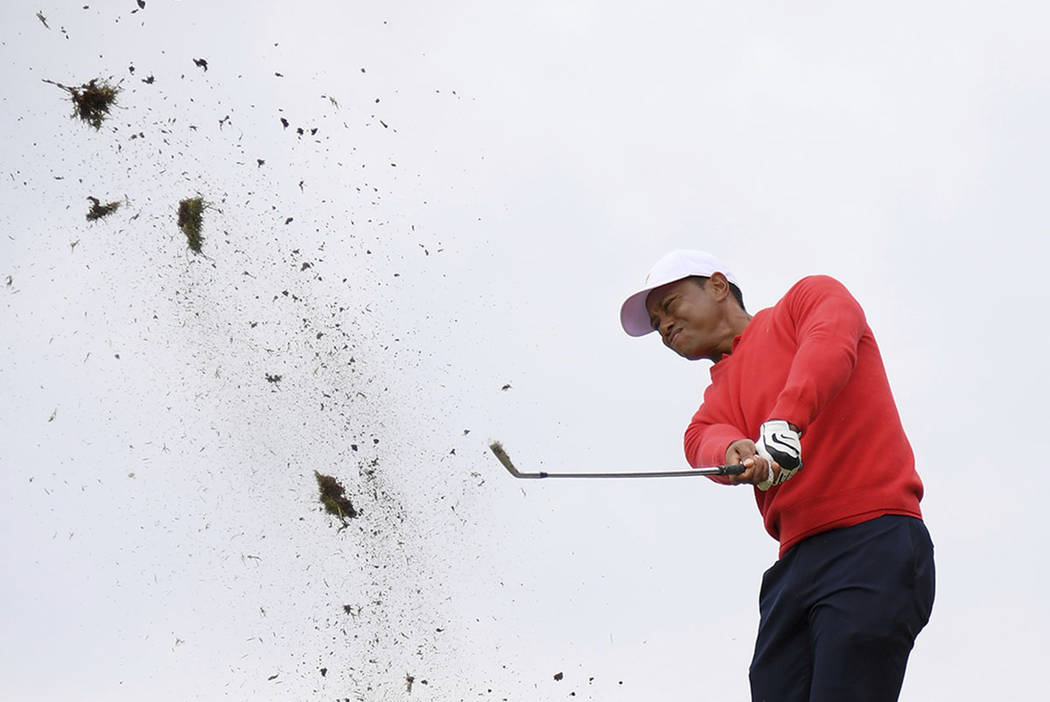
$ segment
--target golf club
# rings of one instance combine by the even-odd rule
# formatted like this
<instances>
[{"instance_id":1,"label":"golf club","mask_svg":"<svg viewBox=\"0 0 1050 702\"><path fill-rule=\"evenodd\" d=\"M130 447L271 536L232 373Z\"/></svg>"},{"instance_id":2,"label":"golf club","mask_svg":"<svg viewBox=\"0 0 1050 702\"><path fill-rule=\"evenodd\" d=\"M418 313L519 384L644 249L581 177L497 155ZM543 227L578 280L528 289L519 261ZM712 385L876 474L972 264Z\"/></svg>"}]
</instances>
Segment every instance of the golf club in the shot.
<instances>
[{"instance_id":1,"label":"golf club","mask_svg":"<svg viewBox=\"0 0 1050 702\"><path fill-rule=\"evenodd\" d=\"M560 478L643 478L660 477L736 475L743 473L746 468L741 464L735 464L698 468L663 471L629 472L581 473L560 473L536 472L524 473L517 470L512 463L500 442L493 442L489 447L500 462L514 478L525 479Z\"/></svg>"}]
</instances>

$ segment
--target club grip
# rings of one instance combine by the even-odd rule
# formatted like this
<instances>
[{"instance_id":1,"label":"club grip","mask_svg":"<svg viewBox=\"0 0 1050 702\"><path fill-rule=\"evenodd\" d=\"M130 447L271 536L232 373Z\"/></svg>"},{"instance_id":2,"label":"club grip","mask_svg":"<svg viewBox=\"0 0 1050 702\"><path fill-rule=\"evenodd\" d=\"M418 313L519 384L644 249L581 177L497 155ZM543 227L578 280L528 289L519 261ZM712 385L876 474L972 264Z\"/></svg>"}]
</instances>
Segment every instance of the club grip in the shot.
<instances>
[{"instance_id":1,"label":"club grip","mask_svg":"<svg viewBox=\"0 0 1050 702\"><path fill-rule=\"evenodd\" d=\"M720 474L725 475L738 475L744 473L746 469L743 464L731 464L723 466Z\"/></svg>"}]
</instances>

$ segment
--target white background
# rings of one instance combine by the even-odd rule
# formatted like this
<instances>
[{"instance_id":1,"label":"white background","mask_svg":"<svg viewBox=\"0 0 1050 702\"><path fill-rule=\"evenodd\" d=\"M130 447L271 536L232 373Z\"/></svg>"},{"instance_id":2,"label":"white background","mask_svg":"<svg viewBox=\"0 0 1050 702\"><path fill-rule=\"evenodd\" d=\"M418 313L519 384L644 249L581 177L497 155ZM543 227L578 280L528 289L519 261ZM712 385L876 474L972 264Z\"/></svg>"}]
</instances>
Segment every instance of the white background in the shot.
<instances>
[{"instance_id":1,"label":"white background","mask_svg":"<svg viewBox=\"0 0 1050 702\"><path fill-rule=\"evenodd\" d=\"M605 2L146 2L11 2L0 8L0 539L3 555L0 697L15 700L351 699L356 700L745 700L761 573L777 557L748 492L698 479L524 483L507 476L486 448L498 438L522 470L632 470L684 467L680 437L708 381L707 364L681 361L652 338L628 339L618 327L618 306L668 248L707 248L734 266L751 312L773 304L800 276L823 272L843 281L867 310L928 492L922 506L937 549L938 592L932 621L916 642L902 700L1030 700L1039 696L1050 651L1045 521L1037 511L1045 486L1047 190L1050 185L1050 14L1041 3ZM98 131L72 118L67 87L103 76L122 83L117 107ZM344 530L318 503L313 470L339 477L361 515ZM191 254L175 221L179 199L200 194L206 201L203 256ZM87 223L88 195L123 205L108 218Z\"/></svg>"}]
</instances>

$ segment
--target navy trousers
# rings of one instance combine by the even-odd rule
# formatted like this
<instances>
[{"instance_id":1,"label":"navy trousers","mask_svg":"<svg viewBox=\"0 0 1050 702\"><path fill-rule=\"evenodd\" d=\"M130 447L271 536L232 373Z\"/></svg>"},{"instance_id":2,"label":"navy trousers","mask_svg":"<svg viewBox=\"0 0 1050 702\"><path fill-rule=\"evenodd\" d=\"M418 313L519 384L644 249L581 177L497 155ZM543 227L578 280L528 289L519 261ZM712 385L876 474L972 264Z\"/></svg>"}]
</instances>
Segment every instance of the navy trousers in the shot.
<instances>
[{"instance_id":1,"label":"navy trousers","mask_svg":"<svg viewBox=\"0 0 1050 702\"><path fill-rule=\"evenodd\" d=\"M935 584L932 542L922 521L913 517L888 515L850 527L820 533L794 545L763 577L760 599L760 626L750 673L752 702L893 702L898 699L906 664L916 636L928 621L932 608Z\"/></svg>"}]
</instances>

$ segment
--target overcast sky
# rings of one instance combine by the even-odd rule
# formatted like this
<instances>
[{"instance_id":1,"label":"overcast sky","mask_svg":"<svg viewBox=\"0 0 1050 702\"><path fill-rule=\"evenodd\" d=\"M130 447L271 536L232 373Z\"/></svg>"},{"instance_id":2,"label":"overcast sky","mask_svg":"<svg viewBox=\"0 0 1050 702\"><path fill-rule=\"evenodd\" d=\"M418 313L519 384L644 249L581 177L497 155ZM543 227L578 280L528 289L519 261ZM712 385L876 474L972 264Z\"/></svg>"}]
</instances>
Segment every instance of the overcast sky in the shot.
<instances>
[{"instance_id":1,"label":"overcast sky","mask_svg":"<svg viewBox=\"0 0 1050 702\"><path fill-rule=\"evenodd\" d=\"M746 700L761 573L775 561L778 545L765 534L750 491L698 479L514 482L486 448L499 439L522 470L641 470L685 467L680 438L709 380L708 363L679 360L654 338L630 339L619 329L618 307L662 253L680 247L709 249L733 267L751 312L772 305L800 277L817 273L838 277L860 301L876 334L927 491L922 507L937 550L938 590L932 621L916 642L901 700L1033 700L1050 654L1049 570L1042 505L1050 333L1045 326L1050 137L1050 13L1042 3L606 2L278 2L87 0L83 3L7 1L0 8L0 539L3 555L0 697L46 700ZM74 118L68 91L98 77L120 83L117 105L98 131ZM339 478L360 515L343 528L319 503L314 470ZM202 254L191 253L175 219L180 199L205 200ZM89 223L89 196L121 207Z\"/></svg>"}]
</instances>

